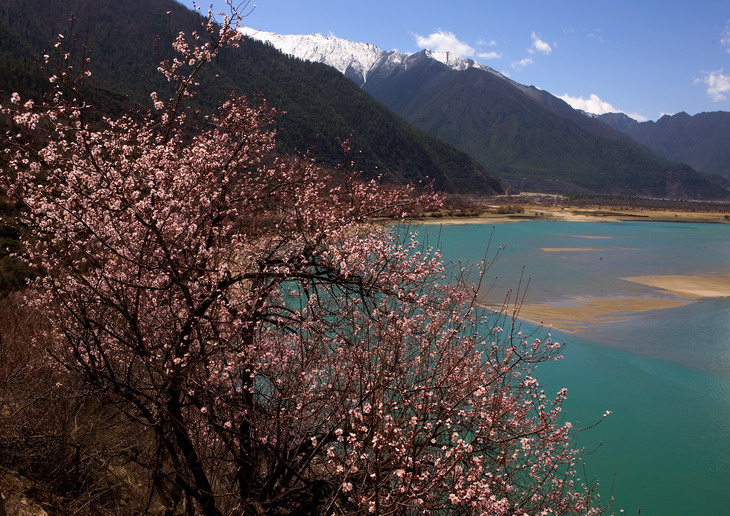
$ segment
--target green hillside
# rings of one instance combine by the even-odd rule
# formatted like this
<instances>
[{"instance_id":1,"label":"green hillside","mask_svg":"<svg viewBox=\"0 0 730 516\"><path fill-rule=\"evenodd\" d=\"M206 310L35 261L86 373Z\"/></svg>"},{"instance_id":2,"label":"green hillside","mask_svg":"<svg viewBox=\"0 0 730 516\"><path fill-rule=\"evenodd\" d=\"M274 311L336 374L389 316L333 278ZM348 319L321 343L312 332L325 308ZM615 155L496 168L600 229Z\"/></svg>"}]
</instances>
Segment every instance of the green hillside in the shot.
<instances>
[{"instance_id":1,"label":"green hillside","mask_svg":"<svg viewBox=\"0 0 730 516\"><path fill-rule=\"evenodd\" d=\"M229 90L262 97L282 112L277 121L282 152L310 153L326 165L345 161L338 139L350 138L357 167L370 176L380 175L393 182L433 181L436 187L446 191L492 193L501 191L501 186L467 155L410 126L331 68L290 58L258 42L246 41L241 48L224 51L214 70L209 70L203 81L200 102L209 109ZM106 113L117 113L135 104L149 107L149 91L165 92L167 84L156 70L159 61L172 56L171 41L179 31L189 32L200 29L198 14L171 0L0 0L0 94L4 99L13 91L19 91L25 96L40 96L46 84L35 60L43 53L51 50L57 33L75 34L77 51L85 43L88 48L93 73L86 96ZM73 13L77 19L71 24L68 17Z\"/></svg>"},{"instance_id":2,"label":"green hillside","mask_svg":"<svg viewBox=\"0 0 730 516\"><path fill-rule=\"evenodd\" d=\"M591 129L590 122L609 131L606 126L573 112L587 121L582 125L559 114L558 109L550 109L510 81L485 71L472 68L458 72L432 60L423 59L418 65L380 80L371 80L364 86L371 94L415 125L467 152L491 173L505 178L520 189L565 192L581 192L714 199L728 197L728 192L685 165L658 158L647 149L620 136L609 137Z\"/></svg>"}]
</instances>

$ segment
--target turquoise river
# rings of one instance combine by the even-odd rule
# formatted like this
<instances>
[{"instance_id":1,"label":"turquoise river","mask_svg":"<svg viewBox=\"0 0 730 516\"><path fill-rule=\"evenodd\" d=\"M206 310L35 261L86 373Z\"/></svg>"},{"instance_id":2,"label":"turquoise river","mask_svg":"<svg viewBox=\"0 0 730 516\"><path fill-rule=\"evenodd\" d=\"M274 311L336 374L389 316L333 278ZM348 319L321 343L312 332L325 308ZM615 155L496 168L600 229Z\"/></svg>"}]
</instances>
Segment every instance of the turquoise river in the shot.
<instances>
[{"instance_id":1,"label":"turquoise river","mask_svg":"<svg viewBox=\"0 0 730 516\"><path fill-rule=\"evenodd\" d=\"M529 277L523 312L525 318L553 325L552 339L565 342L564 360L541 365L536 376L550 389L569 388L566 417L580 427L591 426L607 409L614 413L594 428L576 433L576 442L587 451L579 471L582 478L598 479L602 503L615 499L609 513L652 515L730 515L730 296L730 225L634 222L571 222L531 221L491 225L469 224L412 226L422 240L442 251L445 262L475 263L499 250L499 259L489 270L481 292L485 304L499 306L510 288L514 299L522 275L522 290Z\"/></svg>"}]
</instances>

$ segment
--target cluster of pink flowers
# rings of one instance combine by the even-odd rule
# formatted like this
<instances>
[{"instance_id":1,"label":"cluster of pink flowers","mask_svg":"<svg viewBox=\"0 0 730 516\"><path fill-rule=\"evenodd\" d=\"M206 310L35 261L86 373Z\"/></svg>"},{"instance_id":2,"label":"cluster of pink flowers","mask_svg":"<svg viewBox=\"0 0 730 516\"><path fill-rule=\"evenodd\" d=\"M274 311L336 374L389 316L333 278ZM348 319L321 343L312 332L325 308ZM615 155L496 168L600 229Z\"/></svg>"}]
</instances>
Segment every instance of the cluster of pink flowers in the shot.
<instances>
[{"instance_id":1,"label":"cluster of pink flowers","mask_svg":"<svg viewBox=\"0 0 730 516\"><path fill-rule=\"evenodd\" d=\"M210 16L206 25L209 42L180 34L173 45L181 57L161 64L161 71L179 87L177 96L164 103L151 93L154 108L165 113L161 119L105 118L92 129L86 122L79 102L57 94L49 105L24 104L16 94L2 111L15 125L5 138L9 168L3 187L27 206L27 258L41 273L32 295L58 331L58 355L138 420L154 428L167 445L164 457L176 468L178 486L198 502L206 514L222 514L248 503L264 508L321 494L318 507L333 512L391 513L590 514L591 494L574 476L576 453L570 446L570 425L557 422L565 390L549 398L530 374L533 364L554 358L560 347L549 339L529 341L511 333L507 315L481 313L465 272L452 276L433 249L424 248L416 239L366 224L374 217L396 217L439 202L436 196L324 169L307 158L282 158L275 152L274 112L265 105L232 95L200 125L192 128L180 105L193 95L197 69L239 38L229 19L218 29ZM39 126L47 130L44 139L32 140Z\"/></svg>"}]
</instances>

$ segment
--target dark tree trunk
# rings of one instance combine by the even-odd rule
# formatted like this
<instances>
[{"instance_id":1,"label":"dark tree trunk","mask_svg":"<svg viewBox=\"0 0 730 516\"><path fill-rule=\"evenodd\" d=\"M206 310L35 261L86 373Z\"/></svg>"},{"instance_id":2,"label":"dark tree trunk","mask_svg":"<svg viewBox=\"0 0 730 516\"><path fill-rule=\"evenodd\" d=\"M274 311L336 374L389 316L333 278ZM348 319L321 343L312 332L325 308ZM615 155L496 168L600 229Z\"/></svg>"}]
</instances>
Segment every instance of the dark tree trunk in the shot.
<instances>
[{"instance_id":1,"label":"dark tree trunk","mask_svg":"<svg viewBox=\"0 0 730 516\"><path fill-rule=\"evenodd\" d=\"M178 396L174 393L171 397L167 407L172 427L175 444L179 450L192 476L193 484L180 486L200 503L203 513L207 516L223 516L217 508L215 498L211 485L185 425Z\"/></svg>"}]
</instances>

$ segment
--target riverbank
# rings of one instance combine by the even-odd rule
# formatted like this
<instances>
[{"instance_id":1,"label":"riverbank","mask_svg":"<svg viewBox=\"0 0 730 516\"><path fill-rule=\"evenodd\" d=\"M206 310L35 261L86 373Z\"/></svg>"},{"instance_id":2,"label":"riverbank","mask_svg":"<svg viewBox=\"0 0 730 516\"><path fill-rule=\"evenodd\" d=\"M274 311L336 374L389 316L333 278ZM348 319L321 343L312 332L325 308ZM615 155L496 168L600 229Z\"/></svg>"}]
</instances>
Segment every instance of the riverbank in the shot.
<instances>
[{"instance_id":1,"label":"riverbank","mask_svg":"<svg viewBox=\"0 0 730 516\"><path fill-rule=\"evenodd\" d=\"M730 224L730 217L724 212L667 210L655 209L633 208L628 207L624 209L611 208L607 209L596 206L575 208L571 207L535 205L520 205L521 212L509 213L498 213L500 207L496 207L491 211L485 211L478 214L458 215L446 213L435 213L422 217L410 219L409 222L416 224L440 224L444 225L467 224L493 224L533 220L557 220L579 222L618 222L637 221L660 222L715 223Z\"/></svg>"}]
</instances>

